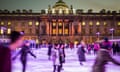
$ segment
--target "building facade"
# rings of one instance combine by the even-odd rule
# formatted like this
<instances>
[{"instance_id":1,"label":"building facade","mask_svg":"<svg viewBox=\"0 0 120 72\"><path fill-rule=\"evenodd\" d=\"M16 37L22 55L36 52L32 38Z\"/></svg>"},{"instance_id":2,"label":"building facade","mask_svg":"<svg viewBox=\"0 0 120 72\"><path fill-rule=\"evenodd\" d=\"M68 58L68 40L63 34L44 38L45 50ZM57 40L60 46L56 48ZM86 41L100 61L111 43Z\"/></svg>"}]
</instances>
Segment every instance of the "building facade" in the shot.
<instances>
[{"instance_id":1,"label":"building facade","mask_svg":"<svg viewBox=\"0 0 120 72\"><path fill-rule=\"evenodd\" d=\"M48 9L42 9L40 13L36 12L37 13L32 12L32 10L18 10L10 12L11 11L5 10L0 10L0 37L6 37L6 34L11 34L9 33L13 30L20 31L24 31L25 33L25 39L30 40L35 40L36 42L40 42L44 40L50 42L56 42L60 40L64 41L65 42L71 42L83 40L87 43L91 43L97 40L101 39L106 36L110 38L120 38L120 12L114 11L107 11L104 9L103 9L99 12L93 12L92 8L87 11L89 12L84 12L84 10L82 9L73 9L73 5L69 6L62 0L58 0L55 4L55 5L51 7L49 4ZM2 29L2 27L4 27L7 29Z\"/></svg>"}]
</instances>

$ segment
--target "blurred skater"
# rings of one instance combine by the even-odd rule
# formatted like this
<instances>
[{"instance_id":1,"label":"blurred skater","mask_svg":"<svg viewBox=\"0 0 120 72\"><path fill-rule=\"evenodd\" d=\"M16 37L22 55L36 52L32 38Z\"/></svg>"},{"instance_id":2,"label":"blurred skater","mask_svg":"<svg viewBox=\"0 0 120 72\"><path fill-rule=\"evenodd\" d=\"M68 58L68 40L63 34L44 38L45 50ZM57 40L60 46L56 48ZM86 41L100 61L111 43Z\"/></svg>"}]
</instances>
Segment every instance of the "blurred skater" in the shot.
<instances>
[{"instance_id":1,"label":"blurred skater","mask_svg":"<svg viewBox=\"0 0 120 72\"><path fill-rule=\"evenodd\" d=\"M29 47L30 45L31 44L27 41L26 40L23 46L16 56L12 58L14 59L12 60L16 59L16 57L20 54L21 54L20 58L21 64L22 62L22 68L23 66L22 72L25 72L26 68L27 61L27 57L28 53L35 58L37 57L31 52Z\"/></svg>"},{"instance_id":2,"label":"blurred skater","mask_svg":"<svg viewBox=\"0 0 120 72\"><path fill-rule=\"evenodd\" d=\"M1 44L0 47L0 72L11 72L11 51L14 50L22 45L23 41L23 38L24 34L22 32L12 31L9 37L10 37L10 41L11 41L9 45L5 45L7 46Z\"/></svg>"}]
</instances>

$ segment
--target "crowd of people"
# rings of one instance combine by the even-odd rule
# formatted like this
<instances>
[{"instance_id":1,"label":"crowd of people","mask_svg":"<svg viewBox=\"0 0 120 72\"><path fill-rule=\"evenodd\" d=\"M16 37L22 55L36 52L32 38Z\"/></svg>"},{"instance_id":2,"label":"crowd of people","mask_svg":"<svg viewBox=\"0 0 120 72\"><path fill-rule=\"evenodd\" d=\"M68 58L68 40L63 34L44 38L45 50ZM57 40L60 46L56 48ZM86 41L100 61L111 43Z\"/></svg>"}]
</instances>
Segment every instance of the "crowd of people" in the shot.
<instances>
[{"instance_id":1,"label":"crowd of people","mask_svg":"<svg viewBox=\"0 0 120 72\"><path fill-rule=\"evenodd\" d=\"M95 64L94 62L92 69L93 67L92 72L105 72L105 66L109 61L114 63L115 64L120 65L120 62L119 62L112 58L112 55L118 55L120 52L120 44L119 42L115 42L113 43L108 40L108 38L104 38L104 41L101 43L96 42L91 44L84 44L86 43L82 40L76 44L73 43L67 44L60 41L60 42L54 44L50 42L50 43L47 44L48 50L47 56L48 54L48 60L52 60L53 62L53 72L60 72L64 69L63 66L63 64L67 61L65 60L66 56L65 49L71 48L69 49L74 50L75 47L77 50L77 51L76 55L78 56L78 60L81 66L85 64L82 63L86 61L86 58L85 53L89 54L93 54L96 55ZM33 44L30 44L30 42L26 40L22 39L24 38L24 33L19 32L15 31L13 31L10 36L10 38L11 42L7 45L3 45L1 42L0 47L0 72L11 72L11 59L14 60L16 59L19 54L21 55L20 58L20 60L22 64L23 68L22 72L25 72L27 59L27 55L28 53L35 58L37 57L31 52L30 48L36 48L34 47L41 48L42 46L42 44L35 44L37 45ZM11 52L12 50L16 50L17 48L21 48L21 49L12 59L11 56Z\"/></svg>"}]
</instances>

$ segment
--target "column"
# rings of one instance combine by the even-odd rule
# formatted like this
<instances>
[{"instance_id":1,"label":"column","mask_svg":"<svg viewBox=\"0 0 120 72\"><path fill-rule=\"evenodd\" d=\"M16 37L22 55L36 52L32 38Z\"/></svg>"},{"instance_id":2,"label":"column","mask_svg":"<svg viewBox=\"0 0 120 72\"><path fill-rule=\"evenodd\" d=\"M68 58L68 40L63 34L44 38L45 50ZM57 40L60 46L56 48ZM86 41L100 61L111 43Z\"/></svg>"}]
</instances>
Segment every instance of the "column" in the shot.
<instances>
[{"instance_id":1,"label":"column","mask_svg":"<svg viewBox=\"0 0 120 72\"><path fill-rule=\"evenodd\" d=\"M81 33L81 24L82 23L78 22L78 31L80 35Z\"/></svg>"},{"instance_id":2,"label":"column","mask_svg":"<svg viewBox=\"0 0 120 72\"><path fill-rule=\"evenodd\" d=\"M49 34L51 37L52 33L52 25L50 21L49 23Z\"/></svg>"},{"instance_id":3,"label":"column","mask_svg":"<svg viewBox=\"0 0 120 72\"><path fill-rule=\"evenodd\" d=\"M58 36L58 19L56 22L56 36Z\"/></svg>"},{"instance_id":4,"label":"column","mask_svg":"<svg viewBox=\"0 0 120 72\"><path fill-rule=\"evenodd\" d=\"M69 22L69 36L73 35L72 34L72 24L73 23Z\"/></svg>"},{"instance_id":5,"label":"column","mask_svg":"<svg viewBox=\"0 0 120 72\"><path fill-rule=\"evenodd\" d=\"M71 28L72 32L72 37L74 34L74 28L73 21L71 27L72 25L72 30Z\"/></svg>"},{"instance_id":6,"label":"column","mask_svg":"<svg viewBox=\"0 0 120 72\"><path fill-rule=\"evenodd\" d=\"M49 22L46 22L46 32L48 36L49 34Z\"/></svg>"},{"instance_id":7,"label":"column","mask_svg":"<svg viewBox=\"0 0 120 72\"><path fill-rule=\"evenodd\" d=\"M65 26L64 28L65 22L64 21L62 22L63 28L63 37L64 35L64 34L65 30L64 32Z\"/></svg>"}]
</instances>

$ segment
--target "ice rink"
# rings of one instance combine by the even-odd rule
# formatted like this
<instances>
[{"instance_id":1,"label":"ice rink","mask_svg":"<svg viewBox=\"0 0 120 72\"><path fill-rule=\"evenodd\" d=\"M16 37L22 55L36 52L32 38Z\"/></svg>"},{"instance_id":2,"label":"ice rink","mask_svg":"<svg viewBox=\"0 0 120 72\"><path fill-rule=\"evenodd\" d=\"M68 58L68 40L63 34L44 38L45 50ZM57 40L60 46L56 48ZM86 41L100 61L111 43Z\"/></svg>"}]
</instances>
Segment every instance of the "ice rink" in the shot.
<instances>
[{"instance_id":1,"label":"ice rink","mask_svg":"<svg viewBox=\"0 0 120 72\"><path fill-rule=\"evenodd\" d=\"M47 52L47 48L43 48L39 49L33 49L33 53L38 57L36 59L33 57L29 55L28 54L28 59L26 72L53 72L53 65L52 60L48 60ZM94 62L95 56L96 55L91 54L93 55L90 55L86 54L86 60L88 61L84 62L84 65L82 66L80 65L77 57L76 50L78 49L72 49L74 50L69 49L65 49L66 55L66 62L63 66L64 69L60 72L91 72L92 66ZM19 57L17 57L17 59L13 61L13 63L12 68L13 68L12 72L22 72L22 68L21 63L19 59ZM120 72L120 66L115 65L111 63L108 63L108 65L106 65L106 69L107 71L105 72ZM114 58L120 61L120 56L114 56Z\"/></svg>"}]
</instances>

